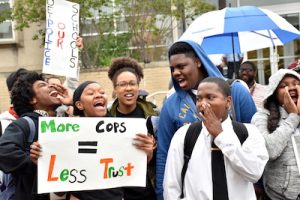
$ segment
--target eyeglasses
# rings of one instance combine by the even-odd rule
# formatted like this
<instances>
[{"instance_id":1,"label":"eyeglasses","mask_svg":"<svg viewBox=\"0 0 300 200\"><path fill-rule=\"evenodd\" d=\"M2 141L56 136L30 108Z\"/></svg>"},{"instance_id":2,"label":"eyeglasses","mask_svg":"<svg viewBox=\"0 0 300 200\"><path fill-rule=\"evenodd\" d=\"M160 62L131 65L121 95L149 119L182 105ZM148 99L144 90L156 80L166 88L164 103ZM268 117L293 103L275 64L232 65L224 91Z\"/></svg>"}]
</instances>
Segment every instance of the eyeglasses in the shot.
<instances>
[{"instance_id":1,"label":"eyeglasses","mask_svg":"<svg viewBox=\"0 0 300 200\"><path fill-rule=\"evenodd\" d=\"M248 73L253 71L253 69L247 68L240 68L239 72L241 73L245 71L246 72Z\"/></svg>"},{"instance_id":2,"label":"eyeglasses","mask_svg":"<svg viewBox=\"0 0 300 200\"><path fill-rule=\"evenodd\" d=\"M117 86L124 89L125 88L129 87L127 86L134 87L138 86L138 83L135 81L125 82L126 81L122 82L116 83L116 87Z\"/></svg>"}]
</instances>

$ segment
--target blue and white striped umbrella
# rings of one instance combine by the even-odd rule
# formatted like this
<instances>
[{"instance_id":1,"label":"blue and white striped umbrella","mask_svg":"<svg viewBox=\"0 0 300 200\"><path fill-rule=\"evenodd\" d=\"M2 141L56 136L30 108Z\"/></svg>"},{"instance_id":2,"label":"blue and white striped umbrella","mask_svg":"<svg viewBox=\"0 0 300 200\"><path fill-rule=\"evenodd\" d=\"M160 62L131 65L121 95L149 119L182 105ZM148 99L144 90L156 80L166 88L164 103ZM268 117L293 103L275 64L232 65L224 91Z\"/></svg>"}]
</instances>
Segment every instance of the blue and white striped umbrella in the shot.
<instances>
[{"instance_id":1,"label":"blue and white striped umbrella","mask_svg":"<svg viewBox=\"0 0 300 200\"><path fill-rule=\"evenodd\" d=\"M297 29L283 18L277 14L271 11L253 6L244 6L236 8L225 8L221 10L208 12L200 16L192 22L192 23L180 38L179 40L192 40L198 42L208 54L237 53L249 51L269 47L273 47L279 45L283 45L295 39L300 37L300 31Z\"/></svg>"}]
</instances>

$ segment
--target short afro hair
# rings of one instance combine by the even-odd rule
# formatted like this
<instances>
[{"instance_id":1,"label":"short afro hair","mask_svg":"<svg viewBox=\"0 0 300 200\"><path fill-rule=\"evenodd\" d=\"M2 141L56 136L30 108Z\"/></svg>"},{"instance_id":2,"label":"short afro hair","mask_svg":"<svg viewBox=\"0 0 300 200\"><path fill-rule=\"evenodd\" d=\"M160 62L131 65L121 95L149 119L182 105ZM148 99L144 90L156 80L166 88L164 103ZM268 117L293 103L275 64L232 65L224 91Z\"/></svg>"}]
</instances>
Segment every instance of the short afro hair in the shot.
<instances>
[{"instance_id":1,"label":"short afro hair","mask_svg":"<svg viewBox=\"0 0 300 200\"><path fill-rule=\"evenodd\" d=\"M142 67L141 67L135 59L127 57L118 57L120 58L115 58L112 62L112 63L108 71L108 76L115 86L116 82L116 78L119 77L117 76L123 72L129 72L134 73L137 78L139 84L142 78L143 79L144 76Z\"/></svg>"},{"instance_id":2,"label":"short afro hair","mask_svg":"<svg viewBox=\"0 0 300 200\"><path fill-rule=\"evenodd\" d=\"M169 61L172 55L182 54L186 55L186 56L194 59L198 58L198 57L195 51L194 50L188 43L184 42L178 42L174 43L169 49L168 54Z\"/></svg>"},{"instance_id":3,"label":"short afro hair","mask_svg":"<svg viewBox=\"0 0 300 200\"><path fill-rule=\"evenodd\" d=\"M204 79L203 79L200 84L201 85L203 83L215 83L218 87L220 92L226 97L231 96L231 92L230 85L223 79L216 77L208 77Z\"/></svg>"},{"instance_id":4,"label":"short afro hair","mask_svg":"<svg viewBox=\"0 0 300 200\"><path fill-rule=\"evenodd\" d=\"M11 101L13 105L14 109L19 116L23 114L28 112L32 112L34 109L33 105L31 103L35 94L34 93L33 89L33 85L36 81L40 80L44 80L41 74L36 73L38 72L32 71L27 71L27 73L22 76L19 77L19 78L14 85L11 92Z\"/></svg>"},{"instance_id":5,"label":"short afro hair","mask_svg":"<svg viewBox=\"0 0 300 200\"><path fill-rule=\"evenodd\" d=\"M249 61L246 61L241 64L241 65L245 64L249 64L252 68L252 69L255 73L257 71L257 67L253 62Z\"/></svg>"}]
</instances>

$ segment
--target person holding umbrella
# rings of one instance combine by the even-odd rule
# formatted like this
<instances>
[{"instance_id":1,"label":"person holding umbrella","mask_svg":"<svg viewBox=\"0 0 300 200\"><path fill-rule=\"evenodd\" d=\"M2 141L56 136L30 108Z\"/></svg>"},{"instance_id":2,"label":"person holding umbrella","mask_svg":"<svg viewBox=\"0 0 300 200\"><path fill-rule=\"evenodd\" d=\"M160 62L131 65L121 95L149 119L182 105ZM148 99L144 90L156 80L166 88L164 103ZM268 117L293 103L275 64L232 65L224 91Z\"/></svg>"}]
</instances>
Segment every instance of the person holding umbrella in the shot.
<instances>
[{"instance_id":1,"label":"person holding umbrella","mask_svg":"<svg viewBox=\"0 0 300 200\"><path fill-rule=\"evenodd\" d=\"M196 90L200 82L207 77L218 77L224 79L224 78L218 69L214 65L202 49L198 43L187 40L174 43L169 50L169 60L172 79L175 91L164 103L160 116L157 137L158 135L157 164L156 172L157 186L157 199L159 200L163 199L163 190L162 185L164 177L165 164L170 143L175 132L184 124L196 122L201 120L196 108ZM256 107L250 94L246 88L239 81L235 81L231 86L231 95L233 99L233 104L235 120L246 123L250 122L253 115L256 111Z\"/></svg>"}]
</instances>

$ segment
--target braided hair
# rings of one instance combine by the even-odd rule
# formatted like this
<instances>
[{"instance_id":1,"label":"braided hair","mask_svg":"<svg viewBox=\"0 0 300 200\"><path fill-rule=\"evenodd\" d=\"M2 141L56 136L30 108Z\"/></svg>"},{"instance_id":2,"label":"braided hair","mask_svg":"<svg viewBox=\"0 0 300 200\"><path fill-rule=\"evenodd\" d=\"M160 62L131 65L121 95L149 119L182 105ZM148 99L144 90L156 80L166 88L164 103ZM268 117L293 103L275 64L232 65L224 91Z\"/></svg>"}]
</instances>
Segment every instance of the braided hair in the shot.
<instances>
[{"instance_id":1,"label":"braided hair","mask_svg":"<svg viewBox=\"0 0 300 200\"><path fill-rule=\"evenodd\" d=\"M265 105L264 103L264 108L268 110L269 110L270 114L267 119L267 128L269 132L270 133L274 132L276 129L278 127L281 116L279 109L279 103L277 99L274 94L267 98Z\"/></svg>"}]
</instances>

